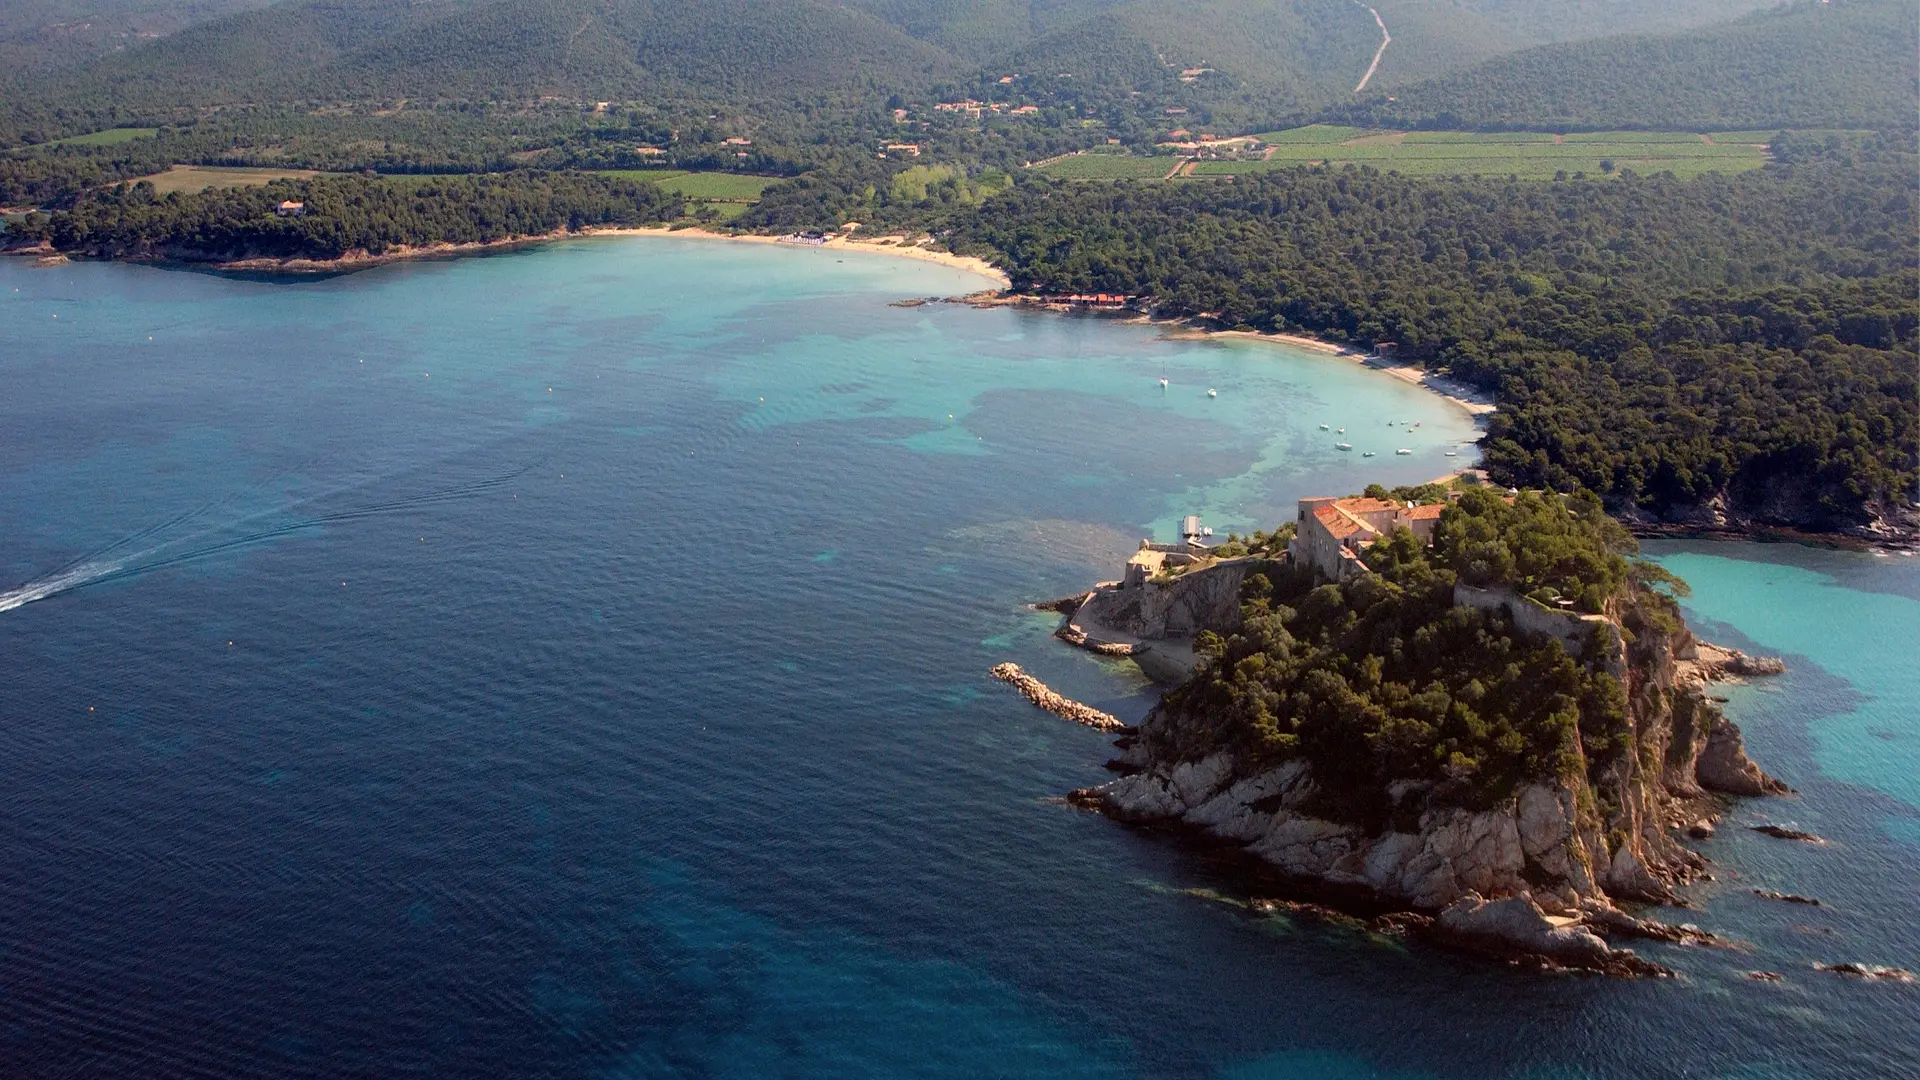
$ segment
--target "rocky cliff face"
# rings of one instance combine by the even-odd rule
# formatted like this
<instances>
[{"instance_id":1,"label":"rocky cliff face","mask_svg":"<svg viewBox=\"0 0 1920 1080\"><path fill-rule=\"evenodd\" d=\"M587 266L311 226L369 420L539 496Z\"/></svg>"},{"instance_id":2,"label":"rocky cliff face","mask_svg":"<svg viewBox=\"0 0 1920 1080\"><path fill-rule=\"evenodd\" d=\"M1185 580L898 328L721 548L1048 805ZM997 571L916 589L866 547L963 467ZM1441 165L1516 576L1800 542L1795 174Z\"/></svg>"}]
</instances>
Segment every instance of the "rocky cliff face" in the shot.
<instances>
[{"instance_id":1,"label":"rocky cliff face","mask_svg":"<svg viewBox=\"0 0 1920 1080\"><path fill-rule=\"evenodd\" d=\"M1069 643L1101 654L1131 656L1148 677L1165 684L1175 684L1190 676L1197 660L1190 647L1191 638L1202 630L1231 634L1241 625L1241 587L1247 576L1268 564L1266 559L1248 557L1222 561L1160 581L1150 581L1138 586L1103 585L1081 597L1046 605L1068 615L1057 635Z\"/></svg>"},{"instance_id":2,"label":"rocky cliff face","mask_svg":"<svg viewBox=\"0 0 1920 1080\"><path fill-rule=\"evenodd\" d=\"M1331 819L1310 766L1301 759L1262 769L1223 750L1184 760L1175 748L1196 744L1179 729L1206 721L1156 708L1113 766L1129 773L1107 784L1074 793L1075 800L1129 822L1182 823L1235 846L1301 880L1424 912L1439 912L1435 932L1590 967L1608 950L1595 933L1652 932L1652 927L1617 911L1614 900L1670 901L1675 886L1701 874L1705 861L1678 841L1676 833L1717 809L1707 792L1753 795L1786 790L1746 758L1737 729L1705 695L1710 680L1764 667L1751 659L1698 645L1684 627L1621 634L1617 622L1605 642L1617 655L1589 660L1620 675L1627 693L1632 745L1596 769L1586 761L1571 775L1542 777L1490 809L1471 810L1434 803L1414 784L1396 783L1388 790L1398 828ZM1203 569L1187 575L1187 598L1214 596Z\"/></svg>"},{"instance_id":3,"label":"rocky cliff face","mask_svg":"<svg viewBox=\"0 0 1920 1080\"><path fill-rule=\"evenodd\" d=\"M1653 509L1630 505L1614 507L1622 520L1643 535L1752 537L1774 535L1856 546L1901 550L1920 549L1920 506L1896 499L1867 502L1860 515L1838 514L1827 508L1826 498L1834 494L1831 490L1794 479L1770 475L1762 471L1753 481L1739 483L1731 494L1723 492L1697 503L1670 505Z\"/></svg>"},{"instance_id":4,"label":"rocky cliff face","mask_svg":"<svg viewBox=\"0 0 1920 1080\"><path fill-rule=\"evenodd\" d=\"M1226 634L1238 629L1241 622L1241 587L1247 575L1267 563L1261 558L1224 560L1171 578L1163 582L1151 581L1134 588L1103 587L1090 594L1075 614L1077 619L1088 619L1106 628L1146 640L1188 639L1205 628Z\"/></svg>"}]
</instances>

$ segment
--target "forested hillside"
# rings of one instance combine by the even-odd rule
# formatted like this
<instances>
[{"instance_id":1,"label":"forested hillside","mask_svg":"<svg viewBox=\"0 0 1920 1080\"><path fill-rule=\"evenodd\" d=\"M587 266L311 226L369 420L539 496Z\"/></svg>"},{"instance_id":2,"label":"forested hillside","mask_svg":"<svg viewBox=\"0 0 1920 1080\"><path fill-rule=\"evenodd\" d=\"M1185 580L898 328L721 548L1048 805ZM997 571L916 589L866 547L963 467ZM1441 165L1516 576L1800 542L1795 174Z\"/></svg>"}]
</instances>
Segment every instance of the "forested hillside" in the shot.
<instances>
[{"instance_id":1,"label":"forested hillside","mask_svg":"<svg viewBox=\"0 0 1920 1080\"><path fill-rule=\"evenodd\" d=\"M816 113L886 100L973 96L1067 110L1113 124L1183 115L1209 126L1258 130L1348 102L1381 40L1371 13L1355 0L411 0L127 0L111 0L109 13L145 12L161 30L62 54L73 69L13 75L0 131L69 130L47 120L50 115L125 115L148 123L181 118L192 107L423 102L521 102L543 98L659 102L665 99L759 105L810 98ZM1541 6L1502 0L1380 0L1395 36L1374 86L1439 74L1530 44L1620 30L1691 23L1750 7L1754 0L1566 0ZM0 50L10 41L39 42L70 0L36 0L21 7L38 15L0 18Z\"/></svg>"},{"instance_id":2,"label":"forested hillside","mask_svg":"<svg viewBox=\"0 0 1920 1080\"><path fill-rule=\"evenodd\" d=\"M0 85L42 77L52 72L83 65L98 58L233 13L266 6L274 0L19 0L0 6Z\"/></svg>"},{"instance_id":3,"label":"forested hillside","mask_svg":"<svg viewBox=\"0 0 1920 1080\"><path fill-rule=\"evenodd\" d=\"M1012 52L1036 38L1069 25L1095 19L1112 10L1127 6L1136 0L842 0L849 6L867 11L899 27L916 38L944 47L959 57L976 62L988 62Z\"/></svg>"},{"instance_id":4,"label":"forested hillside","mask_svg":"<svg viewBox=\"0 0 1920 1080\"><path fill-rule=\"evenodd\" d=\"M1404 86L1332 115L1349 122L1389 127L1568 129L1641 127L1693 130L1769 127L1910 129L1920 105L1915 86L1920 77L1920 7L1905 0L1805 0L1789 7L1753 15L1734 23L1670 35L1619 37L1530 49L1426 82Z\"/></svg>"},{"instance_id":5,"label":"forested hillside","mask_svg":"<svg viewBox=\"0 0 1920 1080\"><path fill-rule=\"evenodd\" d=\"M448 0L401 4L379 0L298 0L217 21L108 59L57 91L68 106L94 101L146 107L286 101L355 101L396 98L518 100L559 93L575 98L689 94L725 99L744 93L789 94L853 85L922 86L948 67L946 54L869 15L827 0Z\"/></svg>"},{"instance_id":6,"label":"forested hillside","mask_svg":"<svg viewBox=\"0 0 1920 1080\"><path fill-rule=\"evenodd\" d=\"M1482 0L1368 0L1385 21L1393 38L1368 89L1387 93L1397 86L1465 68L1492 58L1534 46L1623 34L1672 31L1729 20L1770 5L1770 0Z\"/></svg>"},{"instance_id":7,"label":"forested hillside","mask_svg":"<svg viewBox=\"0 0 1920 1080\"><path fill-rule=\"evenodd\" d=\"M1364 70L1380 38L1370 16L1353 3L1324 0L1190 0L1182 3L1148 0L1125 5L1059 30L1010 53L1002 63L1009 69L1056 77L1062 73L1113 91L1186 88L1195 104L1221 105L1232 101L1239 112L1269 114L1314 107L1347 95Z\"/></svg>"}]
</instances>

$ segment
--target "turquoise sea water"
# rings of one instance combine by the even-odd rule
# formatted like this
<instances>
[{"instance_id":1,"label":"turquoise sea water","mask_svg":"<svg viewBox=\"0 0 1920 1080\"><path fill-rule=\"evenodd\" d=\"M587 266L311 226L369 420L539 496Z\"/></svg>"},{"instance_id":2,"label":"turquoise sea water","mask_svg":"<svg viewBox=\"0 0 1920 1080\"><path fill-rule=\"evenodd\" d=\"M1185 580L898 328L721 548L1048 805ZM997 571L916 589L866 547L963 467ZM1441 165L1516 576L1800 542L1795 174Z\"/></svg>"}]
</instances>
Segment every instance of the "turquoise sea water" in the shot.
<instances>
[{"instance_id":1,"label":"turquoise sea water","mask_svg":"<svg viewBox=\"0 0 1920 1080\"><path fill-rule=\"evenodd\" d=\"M115 265L0 266L0 916L0 1075L1524 1077L1893 1076L1920 1069L1920 995L1811 971L1814 959L1919 965L1920 815L1912 782L1919 688L1900 648L1920 636L1913 563L1785 548L1661 546L1659 556L1696 586L1689 611L1706 637L1789 657L1790 674L1730 694L1756 755L1801 794L1738 807L1732 821L1801 821L1835 842L1812 849L1729 828L1704 846L1721 871L1686 918L1751 942L1751 953L1650 948L1685 977L1661 984L1543 978L1304 923L1251 917L1205 857L1060 806L1052 796L1101 778L1106 740L1031 709L984 672L1011 658L1070 694L1133 718L1151 702L1132 669L1059 647L1025 603L1111 576L1137 541L1196 511L1220 532L1277 524L1299 496L1428 479L1471 457L1472 425L1434 397L1341 360L1267 346L1162 341L1147 327L950 305L896 309L893 298L971 291L967 274L884 258L639 237L286 284ZM1751 896L1752 884L1819 894L1830 907L1793 909ZM1744 979L1757 966L1785 972L1779 986Z\"/></svg>"}]
</instances>

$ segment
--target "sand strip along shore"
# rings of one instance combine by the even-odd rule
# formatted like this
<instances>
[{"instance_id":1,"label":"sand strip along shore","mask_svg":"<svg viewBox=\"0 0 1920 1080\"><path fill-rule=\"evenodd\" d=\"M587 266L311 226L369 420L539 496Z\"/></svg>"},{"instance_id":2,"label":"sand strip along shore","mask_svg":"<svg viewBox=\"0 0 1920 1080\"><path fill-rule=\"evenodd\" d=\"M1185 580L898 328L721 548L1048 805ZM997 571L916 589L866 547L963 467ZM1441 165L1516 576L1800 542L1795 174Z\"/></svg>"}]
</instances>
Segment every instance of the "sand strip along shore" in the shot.
<instances>
[{"instance_id":1,"label":"sand strip along shore","mask_svg":"<svg viewBox=\"0 0 1920 1080\"><path fill-rule=\"evenodd\" d=\"M1302 335L1239 330L1216 331L1193 328L1176 335L1245 340L1292 347L1350 359L1370 369L1379 371L1427 390L1451 402L1482 422L1496 407L1493 396L1475 387L1423 369L1415 365L1397 362L1348 346Z\"/></svg>"},{"instance_id":2,"label":"sand strip along shore","mask_svg":"<svg viewBox=\"0 0 1920 1080\"><path fill-rule=\"evenodd\" d=\"M439 243L416 246L398 245L378 254L358 250L330 259L264 257L208 262L162 257L128 260L163 264L204 266L219 270L296 274L336 273L366 269L398 262L442 259L489 254L565 240L634 236L674 237L815 248L907 258L943 265L983 277L1000 290L1011 285L1006 275L983 259L934 250L905 243L905 237L886 236L867 241L838 237L816 244L794 244L773 236L723 233L696 228L671 229L663 226L621 226L566 230L473 243ZM34 248L8 249L0 254L46 258L61 254L45 245Z\"/></svg>"},{"instance_id":3,"label":"sand strip along shore","mask_svg":"<svg viewBox=\"0 0 1920 1080\"><path fill-rule=\"evenodd\" d=\"M578 235L601 236L643 235L781 245L791 247L884 255L933 263L972 273L989 279L1001 290L1012 284L1006 274L983 259L923 247L907 243L906 238L898 235L877 236L870 240L835 236L818 243L794 243L781 237L757 234L730 234L698 228L671 229L659 227L638 227L588 230Z\"/></svg>"},{"instance_id":4,"label":"sand strip along shore","mask_svg":"<svg viewBox=\"0 0 1920 1080\"><path fill-rule=\"evenodd\" d=\"M1129 324L1157 327L1165 338L1198 340L1231 339L1283 346L1349 359L1370 369L1379 371L1426 390L1457 406L1483 425L1487 416L1497 408L1493 396L1461 381L1453 380L1410 364L1398 363L1350 346L1297 334L1236 330L1213 330L1182 320L1157 320L1145 315L1134 315L1120 320ZM1008 297L1003 299L967 299L984 304L1002 303L1060 309L1058 305L1037 298Z\"/></svg>"}]
</instances>

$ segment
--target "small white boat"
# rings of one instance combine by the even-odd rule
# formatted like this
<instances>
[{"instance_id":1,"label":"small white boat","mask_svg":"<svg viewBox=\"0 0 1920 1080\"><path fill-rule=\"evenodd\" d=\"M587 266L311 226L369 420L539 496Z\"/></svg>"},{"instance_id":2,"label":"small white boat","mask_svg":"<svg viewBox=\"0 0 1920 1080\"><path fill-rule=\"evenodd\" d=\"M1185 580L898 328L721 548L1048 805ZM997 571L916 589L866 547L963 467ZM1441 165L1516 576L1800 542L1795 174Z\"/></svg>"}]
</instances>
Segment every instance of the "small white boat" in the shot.
<instances>
[{"instance_id":1,"label":"small white boat","mask_svg":"<svg viewBox=\"0 0 1920 1080\"><path fill-rule=\"evenodd\" d=\"M1347 428L1342 427L1337 429L1337 433L1344 434Z\"/></svg>"},{"instance_id":2,"label":"small white boat","mask_svg":"<svg viewBox=\"0 0 1920 1080\"><path fill-rule=\"evenodd\" d=\"M1217 389L1210 388L1207 392L1207 396L1210 398L1217 398Z\"/></svg>"},{"instance_id":3,"label":"small white boat","mask_svg":"<svg viewBox=\"0 0 1920 1080\"><path fill-rule=\"evenodd\" d=\"M1367 451L1362 454L1363 458L1368 458L1376 456L1375 452L1371 451Z\"/></svg>"},{"instance_id":4,"label":"small white boat","mask_svg":"<svg viewBox=\"0 0 1920 1080\"><path fill-rule=\"evenodd\" d=\"M1164 378L1159 379L1159 385L1163 390L1169 386L1168 379L1163 377Z\"/></svg>"},{"instance_id":5,"label":"small white boat","mask_svg":"<svg viewBox=\"0 0 1920 1080\"><path fill-rule=\"evenodd\" d=\"M1413 452L1411 449L1407 448L1396 449L1396 455L1401 456L1410 456Z\"/></svg>"},{"instance_id":6,"label":"small white boat","mask_svg":"<svg viewBox=\"0 0 1920 1080\"><path fill-rule=\"evenodd\" d=\"M1451 457L1457 457L1458 453L1455 451L1446 451L1444 456Z\"/></svg>"},{"instance_id":7,"label":"small white boat","mask_svg":"<svg viewBox=\"0 0 1920 1080\"><path fill-rule=\"evenodd\" d=\"M1319 424L1319 430L1324 431L1330 430L1329 425L1325 424Z\"/></svg>"},{"instance_id":8,"label":"small white boat","mask_svg":"<svg viewBox=\"0 0 1920 1080\"><path fill-rule=\"evenodd\" d=\"M1350 443L1338 442L1335 445L1336 450L1343 451L1348 451L1352 450L1352 446Z\"/></svg>"}]
</instances>

